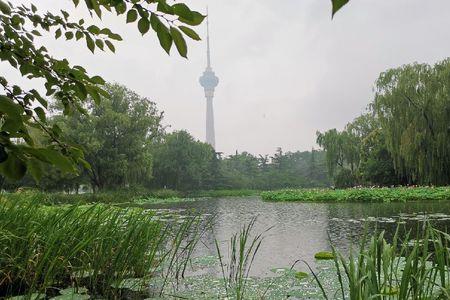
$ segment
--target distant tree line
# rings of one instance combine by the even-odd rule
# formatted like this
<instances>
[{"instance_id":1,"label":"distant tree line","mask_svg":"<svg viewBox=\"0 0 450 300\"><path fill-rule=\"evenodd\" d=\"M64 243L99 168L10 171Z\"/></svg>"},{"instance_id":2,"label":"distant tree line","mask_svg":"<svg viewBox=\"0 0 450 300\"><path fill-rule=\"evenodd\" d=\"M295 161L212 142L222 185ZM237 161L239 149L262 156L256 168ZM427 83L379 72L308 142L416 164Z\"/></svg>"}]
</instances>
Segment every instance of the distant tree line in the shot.
<instances>
[{"instance_id":1,"label":"distant tree line","mask_svg":"<svg viewBox=\"0 0 450 300\"><path fill-rule=\"evenodd\" d=\"M164 114L158 110L155 103L118 84L109 84L104 87L109 95L96 102L89 101L83 106L67 115L63 114L64 108L58 101L54 102L50 123L60 128L65 140L83 151L86 164L78 166L78 174L66 173L55 167L48 166L39 182L35 182L29 174L17 182L5 182L3 186L8 189L14 189L21 186L37 187L47 191L77 191L82 185L94 191L125 189L161 189L165 188L183 191L218 189L269 189L295 187L320 187L329 185L326 169L324 151L316 150L301 152L283 152L280 147L273 156L255 156L246 152L225 156L220 153L216 153L210 145L196 140L187 131L176 131L168 134L162 123Z\"/></svg>"},{"instance_id":2,"label":"distant tree line","mask_svg":"<svg viewBox=\"0 0 450 300\"><path fill-rule=\"evenodd\" d=\"M352 121L341 131L334 129L317 133L317 142L326 152L326 163L329 175L336 186L345 187L360 185L397 185L401 184L446 185L450 183L450 58L431 66L426 64L412 64L389 70L381 74L375 84L375 95L368 112Z\"/></svg>"}]
</instances>

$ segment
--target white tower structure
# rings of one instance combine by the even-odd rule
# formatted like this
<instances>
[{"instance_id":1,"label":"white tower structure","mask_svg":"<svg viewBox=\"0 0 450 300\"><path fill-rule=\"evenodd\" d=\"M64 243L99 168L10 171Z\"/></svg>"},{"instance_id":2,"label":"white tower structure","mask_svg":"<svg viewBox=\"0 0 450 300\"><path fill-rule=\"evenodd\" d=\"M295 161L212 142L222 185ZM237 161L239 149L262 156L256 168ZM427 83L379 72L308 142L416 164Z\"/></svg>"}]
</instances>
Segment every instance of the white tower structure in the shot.
<instances>
[{"instance_id":1,"label":"white tower structure","mask_svg":"<svg viewBox=\"0 0 450 300\"><path fill-rule=\"evenodd\" d=\"M209 16L207 10L207 65L205 70L202 75L199 79L200 84L204 89L206 101L206 143L210 144L215 149L215 134L214 123L213 100L215 87L218 85L219 79L212 70L211 65L210 50L209 27Z\"/></svg>"}]
</instances>

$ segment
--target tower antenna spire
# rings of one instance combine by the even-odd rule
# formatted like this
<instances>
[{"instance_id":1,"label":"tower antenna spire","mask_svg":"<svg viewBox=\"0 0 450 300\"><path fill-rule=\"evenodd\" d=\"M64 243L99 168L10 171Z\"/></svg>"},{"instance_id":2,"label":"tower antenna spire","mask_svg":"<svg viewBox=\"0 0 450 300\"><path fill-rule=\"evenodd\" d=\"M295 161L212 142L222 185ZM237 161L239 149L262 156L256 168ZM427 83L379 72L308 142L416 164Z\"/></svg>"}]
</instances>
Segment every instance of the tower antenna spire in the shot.
<instances>
[{"instance_id":1,"label":"tower antenna spire","mask_svg":"<svg viewBox=\"0 0 450 300\"><path fill-rule=\"evenodd\" d=\"M209 31L209 15L208 6L206 7L207 17L206 21L207 25L207 68L211 68L210 50L210 46Z\"/></svg>"}]
</instances>

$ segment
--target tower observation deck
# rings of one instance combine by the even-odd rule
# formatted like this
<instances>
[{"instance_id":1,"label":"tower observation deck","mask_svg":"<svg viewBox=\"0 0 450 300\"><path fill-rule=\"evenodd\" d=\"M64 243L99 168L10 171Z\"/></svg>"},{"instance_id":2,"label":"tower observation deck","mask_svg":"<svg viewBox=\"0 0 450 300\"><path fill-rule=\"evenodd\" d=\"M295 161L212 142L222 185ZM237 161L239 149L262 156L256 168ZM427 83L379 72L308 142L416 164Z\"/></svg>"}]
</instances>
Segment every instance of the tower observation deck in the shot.
<instances>
[{"instance_id":1,"label":"tower observation deck","mask_svg":"<svg viewBox=\"0 0 450 300\"><path fill-rule=\"evenodd\" d=\"M215 74L211 66L210 50L209 27L209 16L207 11L207 65L205 70L202 75L199 79L200 84L203 88L205 93L206 103L206 143L210 144L215 149L215 135L214 120L213 103L214 91L219 82L219 78Z\"/></svg>"}]
</instances>

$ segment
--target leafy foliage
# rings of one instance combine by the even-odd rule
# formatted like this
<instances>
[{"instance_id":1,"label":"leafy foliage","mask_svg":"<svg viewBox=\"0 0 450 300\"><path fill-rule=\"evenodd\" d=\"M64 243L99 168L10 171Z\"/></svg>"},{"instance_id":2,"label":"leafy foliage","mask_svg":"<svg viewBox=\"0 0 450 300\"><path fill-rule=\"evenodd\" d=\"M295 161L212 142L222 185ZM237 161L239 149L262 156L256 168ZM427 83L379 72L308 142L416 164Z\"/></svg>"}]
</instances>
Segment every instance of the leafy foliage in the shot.
<instances>
[{"instance_id":1,"label":"leafy foliage","mask_svg":"<svg viewBox=\"0 0 450 300\"><path fill-rule=\"evenodd\" d=\"M448 125L450 121L450 104L448 100L450 96L450 60L447 59L432 66L425 64L412 64L389 70L381 74L376 82L376 92L374 101L370 105L370 112L357 118L346 126L342 132L333 129L317 134L317 142L326 152L328 172L331 178L335 178L335 170L349 169L355 179L353 185L360 184L390 185L397 184L447 185L450 181L450 131Z\"/></svg>"},{"instance_id":2,"label":"leafy foliage","mask_svg":"<svg viewBox=\"0 0 450 300\"><path fill-rule=\"evenodd\" d=\"M75 113L68 117L59 115L54 118L54 122L64 130L66 140L78 145L84 152L85 158L90 165L89 169L85 170L79 178L80 184L84 182L90 182L94 190L110 189L119 189L128 186L145 185L152 177L152 148L156 142L162 138L164 131L162 124L163 113L158 111L154 102L142 97L120 85L116 84L105 86L109 96L96 105L90 101L86 107L88 114Z\"/></svg>"},{"instance_id":3,"label":"leafy foliage","mask_svg":"<svg viewBox=\"0 0 450 300\"><path fill-rule=\"evenodd\" d=\"M425 64L418 64L406 65L399 68L389 70L381 74L376 83L376 93L372 108L378 117L385 136L387 149L392 157L395 168L398 174L407 178L409 182L416 182L422 184L435 184L442 185L450 182L450 121L450 104L448 100L450 96L450 59L447 59L432 66Z\"/></svg>"},{"instance_id":4,"label":"leafy foliage","mask_svg":"<svg viewBox=\"0 0 450 300\"><path fill-rule=\"evenodd\" d=\"M37 39L44 34L53 34L56 39L84 41L88 49L93 53L97 49L115 51L114 43L122 40L121 36L106 28L86 24L85 20L72 21L70 13L63 11L56 14L50 12L40 13L35 5L18 5L0 0L0 60L19 70L23 77L30 79L40 79L43 83L44 96L36 89L26 90L9 82L6 78L0 76L0 86L4 89L0 96L0 173L14 180L22 178L27 171L38 180L42 177L44 163L53 165L65 172L77 173L77 164L88 166L80 148L65 142L61 135L61 130L57 125L48 123L47 111L48 107L48 97L55 97L62 106L64 115L69 115L76 112L84 112L85 101L90 97L99 103L101 97L107 97L108 93L103 89L104 81L100 76L90 76L82 66L72 65L65 59L58 59L52 56L45 46L38 46ZM135 1L115 0L85 0L85 6L91 15L96 15L100 20L105 13L114 14L118 17L124 16L128 24L138 21L137 28L144 35L151 29L155 32L163 49L169 54L173 42L181 56L187 57L186 36L199 41L198 36L190 26L199 25L205 17L182 3L168 3L164 0L139 0ZM73 0L75 7L79 6L81 0Z\"/></svg>"},{"instance_id":5,"label":"leafy foliage","mask_svg":"<svg viewBox=\"0 0 450 300\"><path fill-rule=\"evenodd\" d=\"M154 174L155 180L154 184L159 187L170 188L177 190L191 190L205 188L209 177L212 176L211 171L211 164L215 155L214 149L208 144L197 141L189 134L185 131L178 131L164 136L164 141L155 148L155 155Z\"/></svg>"},{"instance_id":6,"label":"leafy foliage","mask_svg":"<svg viewBox=\"0 0 450 300\"><path fill-rule=\"evenodd\" d=\"M326 152L326 159L329 176L334 179L336 186L341 187L350 187L356 185L361 161L366 158L361 150L362 145L371 133L379 127L376 118L371 114L365 114L357 118L352 122L347 124L343 131L340 132L335 129L331 129L323 133L317 132L317 142Z\"/></svg>"}]
</instances>

